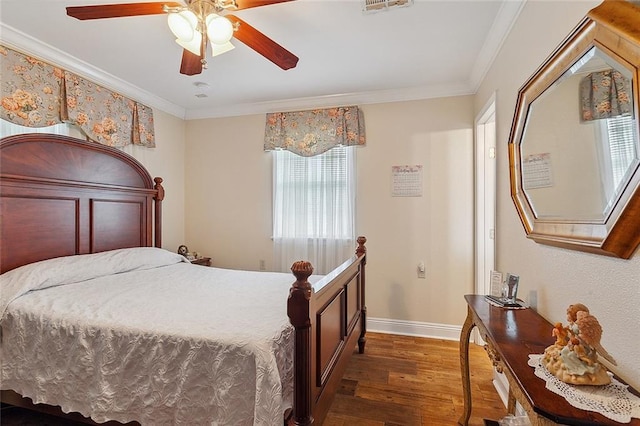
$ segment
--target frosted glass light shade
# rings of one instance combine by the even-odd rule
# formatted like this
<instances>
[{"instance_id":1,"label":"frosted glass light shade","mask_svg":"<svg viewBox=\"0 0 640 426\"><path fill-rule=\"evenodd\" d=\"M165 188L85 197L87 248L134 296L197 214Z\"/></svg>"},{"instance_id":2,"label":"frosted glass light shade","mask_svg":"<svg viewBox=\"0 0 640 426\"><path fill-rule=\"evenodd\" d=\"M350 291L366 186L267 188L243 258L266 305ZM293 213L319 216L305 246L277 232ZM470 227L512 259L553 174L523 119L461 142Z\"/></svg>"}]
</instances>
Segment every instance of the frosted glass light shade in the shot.
<instances>
[{"instance_id":1,"label":"frosted glass light shade","mask_svg":"<svg viewBox=\"0 0 640 426\"><path fill-rule=\"evenodd\" d=\"M218 44L212 43L212 56L216 56L229 51L235 48L235 47L231 42L227 42L224 44Z\"/></svg>"},{"instance_id":2,"label":"frosted glass light shade","mask_svg":"<svg viewBox=\"0 0 640 426\"><path fill-rule=\"evenodd\" d=\"M178 13L169 13L168 18L168 25L173 34L180 40L184 42L188 42L192 40L197 32L196 29L198 20L195 14L189 10L185 10Z\"/></svg>"},{"instance_id":3,"label":"frosted glass light shade","mask_svg":"<svg viewBox=\"0 0 640 426\"><path fill-rule=\"evenodd\" d=\"M179 40L181 39L176 39L176 43L188 50L192 53L199 56L201 55L201 51L202 35L199 31L195 31L192 40L186 42Z\"/></svg>"},{"instance_id":4,"label":"frosted glass light shade","mask_svg":"<svg viewBox=\"0 0 640 426\"><path fill-rule=\"evenodd\" d=\"M223 45L230 41L233 35L233 24L228 19L215 14L211 14L206 17L207 35L210 41L215 44Z\"/></svg>"}]
</instances>

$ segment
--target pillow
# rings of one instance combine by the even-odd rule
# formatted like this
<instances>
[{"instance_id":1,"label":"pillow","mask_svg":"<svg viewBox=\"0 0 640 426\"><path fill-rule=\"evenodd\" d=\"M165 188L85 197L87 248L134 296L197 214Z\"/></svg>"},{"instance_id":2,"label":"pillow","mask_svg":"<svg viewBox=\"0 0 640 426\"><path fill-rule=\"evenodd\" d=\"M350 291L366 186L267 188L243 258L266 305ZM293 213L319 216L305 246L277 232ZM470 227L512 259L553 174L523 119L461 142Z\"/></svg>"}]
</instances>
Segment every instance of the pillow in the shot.
<instances>
[{"instance_id":1,"label":"pillow","mask_svg":"<svg viewBox=\"0 0 640 426\"><path fill-rule=\"evenodd\" d=\"M5 311L10 302L30 291L85 281L104 276L138 270L150 269L189 261L181 255L166 250L153 247L138 247L134 248L119 249L91 254L68 256L45 260L22 266L0 275L0 319L4 316Z\"/></svg>"}]
</instances>

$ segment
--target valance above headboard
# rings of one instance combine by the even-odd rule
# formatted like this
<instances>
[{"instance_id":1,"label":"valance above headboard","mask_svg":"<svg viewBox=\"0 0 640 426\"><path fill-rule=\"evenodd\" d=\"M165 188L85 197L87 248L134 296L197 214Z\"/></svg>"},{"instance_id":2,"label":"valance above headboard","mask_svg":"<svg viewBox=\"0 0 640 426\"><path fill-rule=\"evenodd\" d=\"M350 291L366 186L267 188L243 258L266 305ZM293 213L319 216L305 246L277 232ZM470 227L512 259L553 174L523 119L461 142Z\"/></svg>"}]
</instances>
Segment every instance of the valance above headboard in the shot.
<instances>
[{"instance_id":1,"label":"valance above headboard","mask_svg":"<svg viewBox=\"0 0 640 426\"><path fill-rule=\"evenodd\" d=\"M72 73L32 57L0 45L0 73L2 74L0 118L18 125L29 127L45 127L64 122L77 125L90 140L109 146L118 147L134 144L149 147L155 147L155 141L152 109Z\"/></svg>"}]
</instances>

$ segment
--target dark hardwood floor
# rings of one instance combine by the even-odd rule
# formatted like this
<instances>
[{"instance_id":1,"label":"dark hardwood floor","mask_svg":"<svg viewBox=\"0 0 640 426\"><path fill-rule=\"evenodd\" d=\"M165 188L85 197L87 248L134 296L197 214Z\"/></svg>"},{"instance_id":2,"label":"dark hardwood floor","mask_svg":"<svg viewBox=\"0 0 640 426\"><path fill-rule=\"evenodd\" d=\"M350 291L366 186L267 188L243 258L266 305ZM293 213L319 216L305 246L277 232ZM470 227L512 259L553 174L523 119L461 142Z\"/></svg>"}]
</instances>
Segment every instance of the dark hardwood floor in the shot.
<instances>
[{"instance_id":1,"label":"dark hardwood floor","mask_svg":"<svg viewBox=\"0 0 640 426\"><path fill-rule=\"evenodd\" d=\"M463 411L463 401L458 342L442 340L372 333L368 333L365 354L354 354L342 381L342 386L335 398L324 426L394 426L398 425L425 426L455 425ZM506 410L492 383L492 366L482 346L470 345L470 368L473 403L473 410L469 425L477 426L484 425L483 419L497 420L507 415Z\"/></svg>"},{"instance_id":2,"label":"dark hardwood floor","mask_svg":"<svg viewBox=\"0 0 640 426\"><path fill-rule=\"evenodd\" d=\"M463 410L463 403L458 342L452 341L373 333L368 333L365 354L354 354L351 360L326 420L323 426L434 426L455 425ZM470 363L473 409L469 425L476 426L484 425L483 419L497 420L506 415L506 410L492 384L492 366L482 347L471 345L470 354ZM68 426L78 424L57 418L28 412L14 408L2 409L0 424L4 426Z\"/></svg>"}]
</instances>

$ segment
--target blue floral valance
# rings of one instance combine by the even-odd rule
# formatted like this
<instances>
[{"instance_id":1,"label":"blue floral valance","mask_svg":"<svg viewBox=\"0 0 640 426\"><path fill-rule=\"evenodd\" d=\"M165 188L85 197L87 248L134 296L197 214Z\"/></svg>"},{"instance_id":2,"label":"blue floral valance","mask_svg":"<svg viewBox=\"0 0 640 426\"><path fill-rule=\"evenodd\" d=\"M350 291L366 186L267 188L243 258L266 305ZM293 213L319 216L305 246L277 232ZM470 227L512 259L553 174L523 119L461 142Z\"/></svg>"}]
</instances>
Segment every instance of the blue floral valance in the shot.
<instances>
[{"instance_id":1,"label":"blue floral valance","mask_svg":"<svg viewBox=\"0 0 640 426\"><path fill-rule=\"evenodd\" d=\"M589 121L613 117L625 114L631 114L633 109L631 98L631 87L630 80L615 70L611 69L606 71L593 72L582 78L579 89L580 97L581 121Z\"/></svg>"},{"instance_id":2,"label":"blue floral valance","mask_svg":"<svg viewBox=\"0 0 640 426\"><path fill-rule=\"evenodd\" d=\"M356 106L350 106L292 112L270 113L266 116L264 147L265 150L285 149L305 157L321 154L338 145L348 146L357 145L365 145L365 136L364 121L362 111Z\"/></svg>"},{"instance_id":3,"label":"blue floral valance","mask_svg":"<svg viewBox=\"0 0 640 426\"><path fill-rule=\"evenodd\" d=\"M2 77L0 92L1 99L0 118L18 125L29 127L45 127L64 122L77 125L89 139L102 144L117 147L133 144L149 147L155 147L152 109L62 69L0 45L0 70Z\"/></svg>"}]
</instances>

